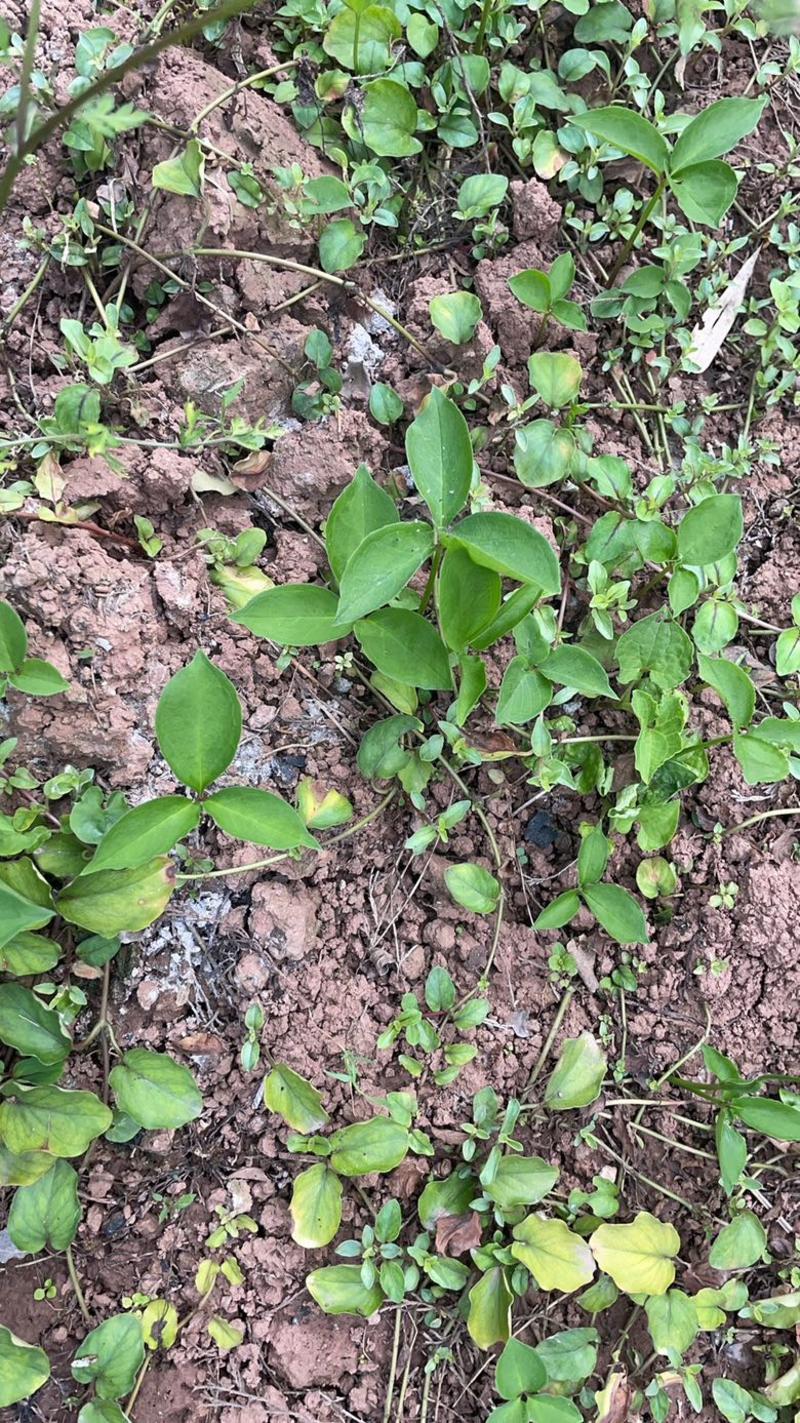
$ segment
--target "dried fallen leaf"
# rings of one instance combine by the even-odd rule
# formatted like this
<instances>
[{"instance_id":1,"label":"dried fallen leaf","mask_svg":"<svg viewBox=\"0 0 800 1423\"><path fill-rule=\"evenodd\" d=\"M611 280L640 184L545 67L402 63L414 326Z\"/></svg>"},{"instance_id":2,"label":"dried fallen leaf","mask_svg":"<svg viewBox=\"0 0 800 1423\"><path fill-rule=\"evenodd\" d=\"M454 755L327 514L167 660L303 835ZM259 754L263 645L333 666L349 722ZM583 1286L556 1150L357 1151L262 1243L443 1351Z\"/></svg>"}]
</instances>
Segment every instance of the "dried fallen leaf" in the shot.
<instances>
[{"instance_id":1,"label":"dried fallen leaf","mask_svg":"<svg viewBox=\"0 0 800 1423\"><path fill-rule=\"evenodd\" d=\"M689 347L683 360L691 362L692 373L703 373L710 367L735 322L761 248L757 248L743 265L723 293L719 304L709 307L700 322L693 330Z\"/></svg>"},{"instance_id":2,"label":"dried fallen leaf","mask_svg":"<svg viewBox=\"0 0 800 1423\"><path fill-rule=\"evenodd\" d=\"M466 1254L470 1250L479 1248L481 1241L481 1224L479 1216L474 1211L461 1215L444 1215L439 1217L436 1223L436 1235L435 1240L437 1253L444 1256L449 1255L455 1257Z\"/></svg>"}]
</instances>

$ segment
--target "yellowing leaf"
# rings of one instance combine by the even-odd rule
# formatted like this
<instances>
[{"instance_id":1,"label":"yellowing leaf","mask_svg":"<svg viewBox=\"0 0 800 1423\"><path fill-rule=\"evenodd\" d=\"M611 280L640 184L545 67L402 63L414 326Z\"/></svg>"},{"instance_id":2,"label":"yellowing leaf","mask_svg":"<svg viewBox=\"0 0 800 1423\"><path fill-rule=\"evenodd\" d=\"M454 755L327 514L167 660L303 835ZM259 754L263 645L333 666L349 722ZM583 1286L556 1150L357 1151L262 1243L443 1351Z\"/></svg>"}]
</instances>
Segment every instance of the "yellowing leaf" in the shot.
<instances>
[{"instance_id":1,"label":"yellowing leaf","mask_svg":"<svg viewBox=\"0 0 800 1423\"><path fill-rule=\"evenodd\" d=\"M595 1274L595 1263L589 1246L569 1229L563 1221L532 1214L514 1228L515 1244L511 1246L512 1254L528 1268L541 1289L546 1290L556 1289L568 1293L588 1283Z\"/></svg>"},{"instance_id":2,"label":"yellowing leaf","mask_svg":"<svg viewBox=\"0 0 800 1423\"><path fill-rule=\"evenodd\" d=\"M591 1235L589 1243L595 1259L602 1270L610 1276L621 1290L630 1295L662 1295L668 1290L675 1277L675 1267L673 1260L680 1248L680 1238L672 1225L660 1221L648 1212L639 1212L633 1222L626 1224L603 1224Z\"/></svg>"}]
</instances>

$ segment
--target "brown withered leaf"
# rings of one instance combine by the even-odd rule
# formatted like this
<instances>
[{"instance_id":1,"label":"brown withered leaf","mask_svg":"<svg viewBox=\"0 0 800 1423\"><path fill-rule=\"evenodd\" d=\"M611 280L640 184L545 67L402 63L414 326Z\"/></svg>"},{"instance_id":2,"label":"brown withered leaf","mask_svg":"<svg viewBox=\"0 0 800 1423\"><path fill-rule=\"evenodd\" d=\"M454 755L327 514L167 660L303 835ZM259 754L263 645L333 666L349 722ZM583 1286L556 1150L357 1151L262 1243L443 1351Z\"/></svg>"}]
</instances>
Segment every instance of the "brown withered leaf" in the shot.
<instances>
[{"instance_id":1,"label":"brown withered leaf","mask_svg":"<svg viewBox=\"0 0 800 1423\"><path fill-rule=\"evenodd\" d=\"M437 1253L444 1256L449 1255L455 1257L466 1254L469 1250L478 1248L481 1242L481 1224L479 1216L474 1211L459 1215L442 1215L436 1222L436 1233L435 1240Z\"/></svg>"},{"instance_id":2,"label":"brown withered leaf","mask_svg":"<svg viewBox=\"0 0 800 1423\"><path fill-rule=\"evenodd\" d=\"M428 1175L429 1167L426 1158L415 1156L409 1156L399 1165L391 1175L390 1182L394 1194L401 1199L410 1200L417 1194L421 1181Z\"/></svg>"},{"instance_id":3,"label":"brown withered leaf","mask_svg":"<svg viewBox=\"0 0 800 1423\"><path fill-rule=\"evenodd\" d=\"M626 1373L619 1371L611 1374L606 1385L598 1399L597 1423L624 1423L628 1419L632 1396L632 1392Z\"/></svg>"}]
</instances>

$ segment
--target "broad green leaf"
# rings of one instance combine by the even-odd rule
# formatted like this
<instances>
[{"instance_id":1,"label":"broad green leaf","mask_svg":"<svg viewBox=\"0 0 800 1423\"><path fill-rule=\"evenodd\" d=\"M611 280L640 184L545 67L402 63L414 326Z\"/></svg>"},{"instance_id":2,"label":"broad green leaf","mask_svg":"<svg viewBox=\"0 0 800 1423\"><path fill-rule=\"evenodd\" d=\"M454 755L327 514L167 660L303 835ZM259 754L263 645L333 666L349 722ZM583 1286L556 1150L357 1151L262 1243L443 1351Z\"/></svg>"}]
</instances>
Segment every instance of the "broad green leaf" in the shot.
<instances>
[{"instance_id":1,"label":"broad green leaf","mask_svg":"<svg viewBox=\"0 0 800 1423\"><path fill-rule=\"evenodd\" d=\"M232 617L232 621L246 627L257 636L265 638L285 647L318 646L345 636L351 629L336 622L338 603L336 595L326 588L302 584L288 584L266 590L254 598Z\"/></svg>"},{"instance_id":2,"label":"broad green leaf","mask_svg":"<svg viewBox=\"0 0 800 1423\"><path fill-rule=\"evenodd\" d=\"M675 1279L674 1258L680 1250L680 1238L672 1225L660 1221L648 1212L641 1211L630 1224L603 1224L591 1235L589 1243L595 1258L601 1269L612 1278L620 1290L629 1295L664 1295Z\"/></svg>"},{"instance_id":3,"label":"broad green leaf","mask_svg":"<svg viewBox=\"0 0 800 1423\"><path fill-rule=\"evenodd\" d=\"M715 1142L720 1169L720 1177L723 1188L728 1196L732 1194L740 1179L747 1162L748 1153L747 1142L740 1132L732 1125L729 1108L718 1113L715 1124Z\"/></svg>"},{"instance_id":4,"label":"broad green leaf","mask_svg":"<svg viewBox=\"0 0 800 1423\"><path fill-rule=\"evenodd\" d=\"M309 832L295 809L273 793L256 788L237 786L224 788L206 799L204 807L219 828L232 837L250 843L278 850L291 850L301 846L318 850L320 844Z\"/></svg>"},{"instance_id":5,"label":"broad green leaf","mask_svg":"<svg viewBox=\"0 0 800 1423\"><path fill-rule=\"evenodd\" d=\"M456 1167L445 1179L429 1181L418 1199L417 1206L420 1222L425 1230L431 1230L439 1218L446 1215L455 1216L466 1214L470 1203L479 1193L480 1189L476 1177L463 1167Z\"/></svg>"},{"instance_id":6,"label":"broad green leaf","mask_svg":"<svg viewBox=\"0 0 800 1423\"><path fill-rule=\"evenodd\" d=\"M698 651L698 669L701 679L716 691L726 708L736 731L749 726L753 718L755 707L755 686L749 674L741 667L725 658L710 658Z\"/></svg>"},{"instance_id":7,"label":"broad green leaf","mask_svg":"<svg viewBox=\"0 0 800 1423\"><path fill-rule=\"evenodd\" d=\"M564 1041L558 1061L548 1081L544 1096L544 1104L550 1111L575 1109L589 1105L596 1100L600 1093L607 1066L606 1054L592 1034L585 1032L578 1037Z\"/></svg>"},{"instance_id":8,"label":"broad green leaf","mask_svg":"<svg viewBox=\"0 0 800 1423\"><path fill-rule=\"evenodd\" d=\"M527 1407L527 1413L528 1423L583 1423L583 1416L580 1411L570 1399L563 1397L551 1396L547 1394L538 1394L528 1400ZM608 0L602 0L597 8L601 8Z\"/></svg>"},{"instance_id":9,"label":"broad green leaf","mask_svg":"<svg viewBox=\"0 0 800 1423\"><path fill-rule=\"evenodd\" d=\"M793 754L800 754L800 720L787 718L768 717L759 722L755 730L760 740L779 746Z\"/></svg>"},{"instance_id":10,"label":"broad green leaf","mask_svg":"<svg viewBox=\"0 0 800 1423\"><path fill-rule=\"evenodd\" d=\"M792 627L781 632L776 643L776 671L779 676L786 677L794 675L800 671L800 628Z\"/></svg>"},{"instance_id":11,"label":"broad green leaf","mask_svg":"<svg viewBox=\"0 0 800 1423\"><path fill-rule=\"evenodd\" d=\"M546 405L552 409L560 409L575 400L578 394L583 376L582 369L578 360L574 357L564 353L539 352L530 357L528 363L529 378L532 387Z\"/></svg>"},{"instance_id":12,"label":"broad green leaf","mask_svg":"<svg viewBox=\"0 0 800 1423\"><path fill-rule=\"evenodd\" d=\"M659 699L640 689L635 689L631 697L632 707L641 729L635 748L635 760L636 768L645 783L649 784L660 767L679 753L684 743L683 733L688 717L688 701L680 692L663 692Z\"/></svg>"},{"instance_id":13,"label":"broad green leaf","mask_svg":"<svg viewBox=\"0 0 800 1423\"><path fill-rule=\"evenodd\" d=\"M495 1388L503 1399L512 1400L523 1394L537 1393L547 1383L547 1375L543 1364L535 1349L512 1337L505 1345L497 1361L495 1377Z\"/></svg>"},{"instance_id":14,"label":"broad green leaf","mask_svg":"<svg viewBox=\"0 0 800 1423\"><path fill-rule=\"evenodd\" d=\"M594 1372L597 1361L599 1336L597 1330L591 1327L579 1327L562 1331L548 1336L536 1345L536 1353L543 1363L547 1374L549 1384L567 1384L576 1389Z\"/></svg>"},{"instance_id":15,"label":"broad green leaf","mask_svg":"<svg viewBox=\"0 0 800 1423\"><path fill-rule=\"evenodd\" d=\"M69 683L51 663L42 659L32 658L25 660L17 670L9 674L9 682L18 690L30 696L51 696L61 694L69 688Z\"/></svg>"},{"instance_id":16,"label":"broad green leaf","mask_svg":"<svg viewBox=\"0 0 800 1423\"><path fill-rule=\"evenodd\" d=\"M418 120L417 106L411 93L406 86L390 79L378 79L364 86L362 104L353 136L360 138L377 156L406 157L421 151L422 145L414 136Z\"/></svg>"},{"instance_id":17,"label":"broad green leaf","mask_svg":"<svg viewBox=\"0 0 800 1423\"><path fill-rule=\"evenodd\" d=\"M330 1164L334 1170L347 1177L366 1175L375 1172L384 1174L393 1170L405 1157L409 1148L409 1138L407 1129L389 1117L377 1116L367 1121L355 1123L336 1132L329 1139L331 1150Z\"/></svg>"},{"instance_id":18,"label":"broad green leaf","mask_svg":"<svg viewBox=\"0 0 800 1423\"><path fill-rule=\"evenodd\" d=\"M199 825L201 812L199 805L180 795L171 795L146 802L126 812L101 839L94 856L84 873L90 874L102 869L119 869L136 868L158 856L165 854Z\"/></svg>"},{"instance_id":19,"label":"broad green leaf","mask_svg":"<svg viewBox=\"0 0 800 1423\"><path fill-rule=\"evenodd\" d=\"M0 600L0 672L11 672L20 667L26 658L28 642L25 626L17 613L7 602Z\"/></svg>"},{"instance_id":20,"label":"broad green leaf","mask_svg":"<svg viewBox=\"0 0 800 1423\"><path fill-rule=\"evenodd\" d=\"M674 1363L684 1355L696 1338L699 1328L697 1309L693 1300L680 1289L670 1289L665 1294L652 1296L645 1303L649 1331L655 1351L666 1356Z\"/></svg>"},{"instance_id":21,"label":"broad green leaf","mask_svg":"<svg viewBox=\"0 0 800 1423\"><path fill-rule=\"evenodd\" d=\"M572 432L547 419L539 419L516 431L514 458L515 471L521 483L529 488L542 488L561 480L569 474L577 451L576 441Z\"/></svg>"},{"instance_id":22,"label":"broad green leaf","mask_svg":"<svg viewBox=\"0 0 800 1423\"><path fill-rule=\"evenodd\" d=\"M154 188L189 197L200 198L203 192L205 158L200 143L197 139L190 139L182 153L173 158L156 164L152 171L152 184Z\"/></svg>"},{"instance_id":23,"label":"broad green leaf","mask_svg":"<svg viewBox=\"0 0 800 1423\"><path fill-rule=\"evenodd\" d=\"M319 244L320 265L324 271L331 274L348 270L359 260L366 244L366 238L362 227L356 225L351 219L337 219L327 224L320 235Z\"/></svg>"},{"instance_id":24,"label":"broad green leaf","mask_svg":"<svg viewBox=\"0 0 800 1423\"><path fill-rule=\"evenodd\" d=\"M757 1322L771 1328L792 1329L800 1322L800 1289L756 1301L750 1307L750 1313Z\"/></svg>"},{"instance_id":25,"label":"broad green leaf","mask_svg":"<svg viewBox=\"0 0 800 1423\"><path fill-rule=\"evenodd\" d=\"M410 753L400 744L403 736L412 731L422 733L423 723L415 716L400 714L383 719L368 730L363 739L357 755L357 764L360 771L367 779L391 779L410 761Z\"/></svg>"},{"instance_id":26,"label":"broad green leaf","mask_svg":"<svg viewBox=\"0 0 800 1423\"><path fill-rule=\"evenodd\" d=\"M352 803L335 789L321 788L308 776L300 782L297 789L297 798L298 810L304 823L309 829L318 830L328 829L343 825L352 820L354 813Z\"/></svg>"},{"instance_id":27,"label":"broad green leaf","mask_svg":"<svg viewBox=\"0 0 800 1423\"><path fill-rule=\"evenodd\" d=\"M467 423L459 408L435 386L406 432L406 454L415 485L425 502L437 528L447 528L466 505L472 480L473 454Z\"/></svg>"},{"instance_id":28,"label":"broad green leaf","mask_svg":"<svg viewBox=\"0 0 800 1423\"><path fill-rule=\"evenodd\" d=\"M4 949L14 939L27 931L41 928L55 916L53 910L31 902L4 884L0 882L0 950Z\"/></svg>"},{"instance_id":29,"label":"broad green leaf","mask_svg":"<svg viewBox=\"0 0 800 1423\"><path fill-rule=\"evenodd\" d=\"M572 1232L562 1220L548 1219L533 1213L513 1229L514 1243L511 1247L511 1253L526 1266L542 1290L558 1290L564 1293L569 1293L587 1284L595 1274L595 1263L590 1248L582 1238Z\"/></svg>"},{"instance_id":30,"label":"broad green leaf","mask_svg":"<svg viewBox=\"0 0 800 1423\"><path fill-rule=\"evenodd\" d=\"M670 151L666 142L653 125L633 110L620 106L608 106L577 115L570 115L570 123L642 162L658 175L663 174L670 163Z\"/></svg>"},{"instance_id":31,"label":"broad green leaf","mask_svg":"<svg viewBox=\"0 0 800 1423\"><path fill-rule=\"evenodd\" d=\"M28 1088L15 1087L15 1095L0 1102L0 1138L14 1154L43 1150L58 1158L70 1158L82 1155L94 1139L108 1129L112 1121L112 1112L92 1092L67 1090L51 1085Z\"/></svg>"},{"instance_id":32,"label":"broad green leaf","mask_svg":"<svg viewBox=\"0 0 800 1423\"><path fill-rule=\"evenodd\" d=\"M0 1187L27 1186L36 1181L53 1167L53 1158L48 1152L36 1150L18 1153L13 1153L0 1142Z\"/></svg>"},{"instance_id":33,"label":"broad green leaf","mask_svg":"<svg viewBox=\"0 0 800 1423\"><path fill-rule=\"evenodd\" d=\"M469 515L456 526L448 537L448 543L456 542L466 548L473 561L519 583L536 585L545 595L556 595L560 590L560 569L556 554L546 539L522 519L503 513L490 512Z\"/></svg>"},{"instance_id":34,"label":"broad green leaf","mask_svg":"<svg viewBox=\"0 0 800 1423\"><path fill-rule=\"evenodd\" d=\"M723 1227L712 1244L709 1255L709 1263L714 1268L723 1271L748 1268L760 1260L767 1246L766 1231L757 1216L751 1210L744 1210L737 1213L728 1225Z\"/></svg>"},{"instance_id":35,"label":"broad green leaf","mask_svg":"<svg viewBox=\"0 0 800 1423\"><path fill-rule=\"evenodd\" d=\"M19 1187L15 1193L8 1218L8 1232L17 1249L32 1254L42 1251L47 1244L54 1250L64 1250L73 1242L81 1217L81 1209L78 1198L78 1178L74 1169L64 1160L56 1160L49 1171L34 1183Z\"/></svg>"},{"instance_id":36,"label":"broad green leaf","mask_svg":"<svg viewBox=\"0 0 800 1423\"><path fill-rule=\"evenodd\" d=\"M48 1007L29 989L20 984L5 983L0 986L0 1042L12 1047L21 1055L35 1057L40 1063L51 1064L63 1061L71 1049L71 1038L63 1031L58 1014Z\"/></svg>"},{"instance_id":37,"label":"broad green leaf","mask_svg":"<svg viewBox=\"0 0 800 1423\"><path fill-rule=\"evenodd\" d=\"M494 1343L505 1343L511 1336L511 1310L513 1296L508 1284L505 1271L502 1267L496 1266L487 1270L469 1292L469 1312L467 1322L468 1331L475 1344L482 1349L490 1349Z\"/></svg>"},{"instance_id":38,"label":"broad green leaf","mask_svg":"<svg viewBox=\"0 0 800 1423\"><path fill-rule=\"evenodd\" d=\"M431 299L429 306L430 317L433 325L447 341L455 345L461 345L471 341L483 313L481 303L477 296L465 290L438 295Z\"/></svg>"},{"instance_id":39,"label":"broad green leaf","mask_svg":"<svg viewBox=\"0 0 800 1423\"><path fill-rule=\"evenodd\" d=\"M456 544L447 549L440 568L437 595L437 606L442 636L448 647L455 651L462 651L496 615L500 607L502 587L499 574L474 563L465 549Z\"/></svg>"},{"instance_id":40,"label":"broad green leaf","mask_svg":"<svg viewBox=\"0 0 800 1423\"><path fill-rule=\"evenodd\" d=\"M406 29L409 45L422 60L430 56L438 45L440 33L439 26L430 20L423 14L415 11L408 20Z\"/></svg>"},{"instance_id":41,"label":"broad green leaf","mask_svg":"<svg viewBox=\"0 0 800 1423\"><path fill-rule=\"evenodd\" d=\"M402 29L393 11L383 6L359 4L344 8L333 18L327 28L323 42L324 51L339 64L360 74L379 72L388 66L391 44L402 35Z\"/></svg>"},{"instance_id":42,"label":"broad green leaf","mask_svg":"<svg viewBox=\"0 0 800 1423\"><path fill-rule=\"evenodd\" d=\"M452 688L452 677L447 649L432 624L419 614L402 608L382 608L356 623L355 634L364 653L382 674L407 685L431 690Z\"/></svg>"},{"instance_id":43,"label":"broad green leaf","mask_svg":"<svg viewBox=\"0 0 800 1423\"><path fill-rule=\"evenodd\" d=\"M500 205L505 198L508 190L508 179L505 175L485 173L473 175L465 179L460 186L457 199L458 207L457 215L466 221L484 216Z\"/></svg>"},{"instance_id":44,"label":"broad green leaf","mask_svg":"<svg viewBox=\"0 0 800 1423\"><path fill-rule=\"evenodd\" d=\"M583 887L582 894L589 909L608 934L620 944L647 944L649 940L645 918L640 906L630 893L620 886L604 883Z\"/></svg>"},{"instance_id":45,"label":"broad green leaf","mask_svg":"<svg viewBox=\"0 0 800 1423\"><path fill-rule=\"evenodd\" d=\"M550 279L545 273L537 269L527 269L508 279L508 286L516 298L524 305L535 312L543 314L549 311L553 300Z\"/></svg>"},{"instance_id":46,"label":"broad green leaf","mask_svg":"<svg viewBox=\"0 0 800 1423\"><path fill-rule=\"evenodd\" d=\"M738 631L739 621L734 605L718 598L712 597L703 602L696 615L692 627L692 638L698 650L708 655L714 655L722 651L733 639Z\"/></svg>"},{"instance_id":47,"label":"broad green leaf","mask_svg":"<svg viewBox=\"0 0 800 1423\"><path fill-rule=\"evenodd\" d=\"M592 654L580 646L564 645L550 652L546 658L537 664L537 669L550 680L570 688L587 697L605 696L613 700L617 699L602 665Z\"/></svg>"},{"instance_id":48,"label":"broad green leaf","mask_svg":"<svg viewBox=\"0 0 800 1423\"><path fill-rule=\"evenodd\" d=\"M551 1191L559 1176L558 1168L551 1166L538 1156L523 1156L510 1154L502 1157L499 1164L490 1181L483 1186L484 1194L502 1209L538 1204Z\"/></svg>"},{"instance_id":49,"label":"broad green leaf","mask_svg":"<svg viewBox=\"0 0 800 1423\"><path fill-rule=\"evenodd\" d=\"M329 563L336 580L340 581L348 560L366 536L379 529L399 522L399 514L389 494L376 483L366 465L360 465L351 483L339 494L332 507L325 524L325 543Z\"/></svg>"},{"instance_id":50,"label":"broad green leaf","mask_svg":"<svg viewBox=\"0 0 800 1423\"><path fill-rule=\"evenodd\" d=\"M221 670L214 666L203 652L198 652L190 663L171 678L161 695L156 712L155 729L160 750L178 781L201 793L226 770L235 756L240 741L242 722L241 704L233 684Z\"/></svg>"},{"instance_id":51,"label":"broad green leaf","mask_svg":"<svg viewBox=\"0 0 800 1423\"><path fill-rule=\"evenodd\" d=\"M0 1323L0 1408L6 1408L29 1398L40 1389L50 1376L50 1363L45 1351L18 1338L5 1326Z\"/></svg>"},{"instance_id":52,"label":"broad green leaf","mask_svg":"<svg viewBox=\"0 0 800 1423\"><path fill-rule=\"evenodd\" d=\"M459 682L458 695L447 716L456 726L463 727L471 714L479 703L487 687L487 677L486 668L481 658L464 655L458 662Z\"/></svg>"},{"instance_id":53,"label":"broad green leaf","mask_svg":"<svg viewBox=\"0 0 800 1423\"><path fill-rule=\"evenodd\" d=\"M392 425L398 422L404 414L405 408L403 400L391 386L382 382L378 382L371 387L369 399L369 411L373 418L381 425Z\"/></svg>"},{"instance_id":54,"label":"broad green leaf","mask_svg":"<svg viewBox=\"0 0 800 1423\"><path fill-rule=\"evenodd\" d=\"M125 870L104 870L93 873L84 872L63 889L56 901L58 911L66 921L108 938L123 932L133 932L146 928L162 914L175 888L175 871L171 860L162 856L136 868Z\"/></svg>"},{"instance_id":55,"label":"broad green leaf","mask_svg":"<svg viewBox=\"0 0 800 1423\"><path fill-rule=\"evenodd\" d=\"M499 692L495 714L497 726L521 726L534 719L550 704L553 694L552 685L537 668L531 668L526 657L520 655L512 659L505 671Z\"/></svg>"},{"instance_id":56,"label":"broad green leaf","mask_svg":"<svg viewBox=\"0 0 800 1423\"><path fill-rule=\"evenodd\" d=\"M712 1380L712 1394L714 1403L720 1414L729 1423L742 1423L754 1416L753 1395L733 1380L718 1377ZM761 1419L777 1419L777 1411L760 1406L757 1415Z\"/></svg>"},{"instance_id":57,"label":"broad green leaf","mask_svg":"<svg viewBox=\"0 0 800 1423\"><path fill-rule=\"evenodd\" d=\"M671 575L668 587L668 594L670 609L676 617L693 606L699 597L700 587L697 575L689 569L679 568Z\"/></svg>"},{"instance_id":58,"label":"broad green leaf","mask_svg":"<svg viewBox=\"0 0 800 1423\"><path fill-rule=\"evenodd\" d=\"M0 951L0 971L19 977L35 976L47 972L59 961L60 955L59 945L41 935L25 931L9 941Z\"/></svg>"},{"instance_id":59,"label":"broad green leaf","mask_svg":"<svg viewBox=\"0 0 800 1423\"><path fill-rule=\"evenodd\" d=\"M468 862L448 866L444 873L445 884L454 901L471 912L479 914L490 914L496 909L500 895L500 885L494 876L480 866Z\"/></svg>"},{"instance_id":60,"label":"broad green leaf","mask_svg":"<svg viewBox=\"0 0 800 1423\"><path fill-rule=\"evenodd\" d=\"M689 510L683 517L678 528L678 553L682 562L691 566L702 567L715 563L734 550L740 541L743 533L743 521L741 499L738 495L728 494L711 495Z\"/></svg>"},{"instance_id":61,"label":"broad green leaf","mask_svg":"<svg viewBox=\"0 0 800 1423\"><path fill-rule=\"evenodd\" d=\"M93 1399L83 1405L78 1416L77 1423L130 1423L129 1419L116 1402L108 1399Z\"/></svg>"},{"instance_id":62,"label":"broad green leaf","mask_svg":"<svg viewBox=\"0 0 800 1423\"><path fill-rule=\"evenodd\" d=\"M683 212L691 221L717 228L735 200L739 184L737 175L728 163L718 160L697 163L682 170L680 174L671 177L670 186L677 202Z\"/></svg>"},{"instance_id":63,"label":"broad green leaf","mask_svg":"<svg viewBox=\"0 0 800 1423\"><path fill-rule=\"evenodd\" d=\"M677 174L687 167L723 156L756 128L769 97L765 95L759 99L727 98L712 103L699 113L683 130L675 144L669 165L672 176Z\"/></svg>"},{"instance_id":64,"label":"broad green leaf","mask_svg":"<svg viewBox=\"0 0 800 1423\"><path fill-rule=\"evenodd\" d=\"M215 1343L218 1349L225 1352L238 1347L243 1341L245 1332L244 1326L225 1319L218 1315L214 1315L208 1322L207 1327L208 1333Z\"/></svg>"},{"instance_id":65,"label":"broad green leaf","mask_svg":"<svg viewBox=\"0 0 800 1423\"><path fill-rule=\"evenodd\" d=\"M686 680L692 667L694 652L691 640L677 623L657 612L639 620L618 639L617 654L619 666L619 679L624 685L637 680L647 674L656 685L666 690L672 690Z\"/></svg>"},{"instance_id":66,"label":"broad green leaf","mask_svg":"<svg viewBox=\"0 0 800 1423\"><path fill-rule=\"evenodd\" d=\"M387 604L402 590L417 571L432 555L435 537L430 526L422 522L390 523L367 534L348 559L340 580L340 592L336 623L349 629L353 623Z\"/></svg>"},{"instance_id":67,"label":"broad green leaf","mask_svg":"<svg viewBox=\"0 0 800 1423\"><path fill-rule=\"evenodd\" d=\"M800 1109L787 1103L760 1097L743 1097L736 1100L734 1109L738 1118L747 1126L777 1140L796 1142L800 1141Z\"/></svg>"},{"instance_id":68,"label":"broad green leaf","mask_svg":"<svg viewBox=\"0 0 800 1423\"><path fill-rule=\"evenodd\" d=\"M554 929L563 927L577 914L580 907L580 901L577 893L573 890L568 890L561 894L541 911L534 924L535 929Z\"/></svg>"},{"instance_id":69,"label":"broad green leaf","mask_svg":"<svg viewBox=\"0 0 800 1423\"><path fill-rule=\"evenodd\" d=\"M338 1176L325 1163L318 1163L300 1174L294 1182L290 1208L293 1223L292 1238L304 1248L317 1249L326 1245L336 1236L341 1220L342 1185Z\"/></svg>"},{"instance_id":70,"label":"broad green leaf","mask_svg":"<svg viewBox=\"0 0 800 1423\"><path fill-rule=\"evenodd\" d=\"M202 1110L202 1098L191 1072L168 1055L141 1048L134 1048L125 1053L120 1063L112 1069L109 1079L118 1108L147 1130L175 1129L196 1118Z\"/></svg>"},{"instance_id":71,"label":"broad green leaf","mask_svg":"<svg viewBox=\"0 0 800 1423\"><path fill-rule=\"evenodd\" d=\"M789 759L785 752L778 747L752 733L735 735L733 739L733 750L747 784L752 785L771 784L779 782L787 778L790 772Z\"/></svg>"},{"instance_id":72,"label":"broad green leaf","mask_svg":"<svg viewBox=\"0 0 800 1423\"><path fill-rule=\"evenodd\" d=\"M141 1322L136 1314L126 1313L112 1316L87 1335L77 1352L72 1364L72 1374L80 1384L93 1384L98 1397L115 1401L132 1390L145 1353Z\"/></svg>"},{"instance_id":73,"label":"broad green leaf","mask_svg":"<svg viewBox=\"0 0 800 1423\"><path fill-rule=\"evenodd\" d=\"M264 1099L266 1107L281 1116L292 1129L305 1134L315 1132L328 1123L329 1117L322 1104L321 1095L313 1085L282 1062L276 1062L264 1082Z\"/></svg>"},{"instance_id":74,"label":"broad green leaf","mask_svg":"<svg viewBox=\"0 0 800 1423\"><path fill-rule=\"evenodd\" d=\"M306 1279L306 1287L316 1303L328 1315L352 1314L368 1318L377 1312L384 1300L383 1291L377 1281L368 1287L362 1283L360 1265L340 1265L321 1268L309 1274Z\"/></svg>"}]
</instances>

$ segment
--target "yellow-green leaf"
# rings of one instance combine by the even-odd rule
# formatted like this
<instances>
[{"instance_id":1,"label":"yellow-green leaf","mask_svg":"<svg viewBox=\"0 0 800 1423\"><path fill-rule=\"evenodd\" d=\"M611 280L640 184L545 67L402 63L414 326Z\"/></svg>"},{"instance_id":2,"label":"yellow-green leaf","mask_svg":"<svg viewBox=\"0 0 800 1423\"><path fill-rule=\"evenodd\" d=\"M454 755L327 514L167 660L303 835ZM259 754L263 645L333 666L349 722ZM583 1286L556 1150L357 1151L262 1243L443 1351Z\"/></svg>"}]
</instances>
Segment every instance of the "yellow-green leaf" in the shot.
<instances>
[{"instance_id":1,"label":"yellow-green leaf","mask_svg":"<svg viewBox=\"0 0 800 1423\"><path fill-rule=\"evenodd\" d=\"M585 1241L570 1231L563 1221L532 1214L525 1218L513 1231L515 1242L511 1248L513 1255L523 1263L543 1290L557 1290L568 1293L588 1283L594 1277L595 1265L592 1253Z\"/></svg>"},{"instance_id":2,"label":"yellow-green leaf","mask_svg":"<svg viewBox=\"0 0 800 1423\"><path fill-rule=\"evenodd\" d=\"M630 1295L662 1295L669 1289L675 1278L674 1258L680 1249L680 1238L672 1225L660 1221L648 1212L639 1212L632 1223L626 1224L603 1224L591 1235L589 1243L596 1261L602 1270L610 1276L622 1291Z\"/></svg>"}]
</instances>

